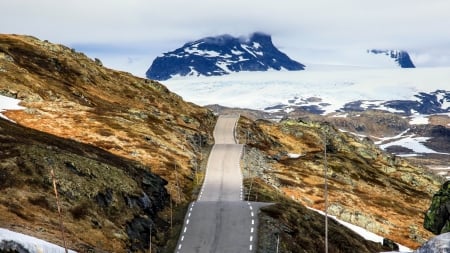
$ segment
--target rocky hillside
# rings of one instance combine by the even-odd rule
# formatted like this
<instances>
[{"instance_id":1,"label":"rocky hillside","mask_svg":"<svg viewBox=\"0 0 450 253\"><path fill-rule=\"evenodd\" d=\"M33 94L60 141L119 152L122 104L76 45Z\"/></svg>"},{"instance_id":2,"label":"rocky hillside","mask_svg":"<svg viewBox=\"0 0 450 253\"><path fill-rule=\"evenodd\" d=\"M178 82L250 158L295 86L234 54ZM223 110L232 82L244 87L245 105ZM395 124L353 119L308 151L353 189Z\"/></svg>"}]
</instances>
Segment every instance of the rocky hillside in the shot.
<instances>
[{"instance_id":1,"label":"rocky hillside","mask_svg":"<svg viewBox=\"0 0 450 253\"><path fill-rule=\"evenodd\" d=\"M114 155L99 148L31 129L0 119L0 214L0 227L7 228L63 245L59 227L56 200L54 195L50 170L54 170L57 181L57 185L62 207L68 247L84 252L123 251L127 249L135 251L139 249L147 248L150 228L151 225L156 238L154 243L163 246L168 235L164 233L171 225L157 215L168 205L169 196L165 188L167 181L152 173L150 168L136 162Z\"/></svg>"},{"instance_id":2,"label":"rocky hillside","mask_svg":"<svg viewBox=\"0 0 450 253\"><path fill-rule=\"evenodd\" d=\"M245 155L244 164L247 177L261 180L273 189L272 194L286 196L303 205L324 210L324 136L328 137L326 143L329 185L329 203L328 212L343 220L357 225L384 237L414 249L433 235L422 227L424 213L428 208L432 196L440 186L442 179L429 173L426 169L415 166L402 159L381 151L368 139L362 140L337 130L329 124L297 120L285 120L278 124L267 121L252 121L242 119L239 124L239 134L242 143L249 143ZM298 225L294 219L289 222L283 221L287 226L292 228ZM289 231L283 231L282 237L287 238L291 236ZM274 223L282 222L276 217ZM251 195L252 199L259 196Z\"/></svg>"},{"instance_id":3,"label":"rocky hillside","mask_svg":"<svg viewBox=\"0 0 450 253\"><path fill-rule=\"evenodd\" d=\"M305 66L291 59L285 54L280 51L273 45L271 36L261 33L255 33L247 38L238 38L228 35L224 35L213 37L208 37L192 42L187 43L180 48L170 52L165 53L161 56L156 58L146 73L147 78L158 80L167 80L174 76L212 76L225 75L233 72L248 71L287 70L303 70Z\"/></svg>"},{"instance_id":4,"label":"rocky hillside","mask_svg":"<svg viewBox=\"0 0 450 253\"><path fill-rule=\"evenodd\" d=\"M325 221L324 216L315 211L309 209L287 196L279 193L276 188L268 184L259 178L250 178L245 181L245 186L249 189L251 184L252 191L250 193L251 200L255 198L259 201L278 203L262 208L259 217L260 225L258 235L259 236L258 245L260 252L276 252L277 242L278 241L279 252L311 252L309 253L323 252L325 247L325 238L324 233ZM385 243L383 244L367 240L356 234L348 228L329 218L328 224L329 230L329 252L357 252L361 253L366 252L381 252L393 250L395 246Z\"/></svg>"},{"instance_id":5,"label":"rocky hillside","mask_svg":"<svg viewBox=\"0 0 450 253\"><path fill-rule=\"evenodd\" d=\"M170 219L168 209L167 190L174 207L180 209L182 203L190 202L194 186L194 173L205 156L201 154L212 142L211 134L215 121L214 115L208 110L186 102L159 83L135 77L127 73L104 68L98 59L93 60L74 50L61 45L57 45L31 37L14 35L0 35L0 94L22 100L21 105L28 109L20 111L10 111L5 114L20 125L51 134L74 142L57 145L45 144L42 138L39 148L41 155L34 155L36 151L15 149L2 155L7 158L21 157L22 161L10 161L10 173L3 176L9 178L8 184L20 189L20 199L11 203L22 209L18 211L7 206L16 195L0 194L0 201L3 205L1 217L15 217L15 219L0 218L1 226L9 227L22 222L28 224L21 229L34 233L39 230L51 231L51 227L44 224L37 213L34 219L37 225L30 225L27 215L39 211L46 215L55 214L53 205L47 206L44 199L50 200L51 189L44 188L36 192L37 187L47 187L48 170L44 157L51 157L55 166L65 171L62 177L66 178L70 175L75 178L74 182L61 182L65 210L76 208L81 209L81 227L75 229L68 225L68 235L87 239L83 243L92 247L112 247L117 252L130 247L130 238L125 232L126 221L130 221L137 212L130 212L113 224L97 217L97 210L110 213L111 222L121 209L115 205L116 198L123 202L125 196L129 196L127 206L133 206L141 196L145 201L146 184L153 183L140 176L151 171L150 179L161 177L158 184L169 183L160 192L161 201L158 205L164 211L147 214L153 217L159 216L167 225ZM108 159L99 157L84 147L75 154L56 155L62 148L69 149L76 142L94 146L109 153L108 157L130 161L121 163L108 163ZM20 169L33 173L34 179L21 178L13 172ZM118 186L122 173L126 175L127 185ZM53 235L42 233L48 241L57 240ZM67 189L68 185L80 188L83 192ZM86 214L82 205L93 206ZM95 232L95 235L84 234L84 229ZM117 242L106 242L112 237L118 237ZM141 164L134 169L131 161ZM52 226L56 226L52 220L47 222ZM75 249L80 249L79 244L74 244ZM110 232L120 227L121 231ZM2 174L6 167L1 166ZM3 136L10 139L15 137Z\"/></svg>"}]
</instances>

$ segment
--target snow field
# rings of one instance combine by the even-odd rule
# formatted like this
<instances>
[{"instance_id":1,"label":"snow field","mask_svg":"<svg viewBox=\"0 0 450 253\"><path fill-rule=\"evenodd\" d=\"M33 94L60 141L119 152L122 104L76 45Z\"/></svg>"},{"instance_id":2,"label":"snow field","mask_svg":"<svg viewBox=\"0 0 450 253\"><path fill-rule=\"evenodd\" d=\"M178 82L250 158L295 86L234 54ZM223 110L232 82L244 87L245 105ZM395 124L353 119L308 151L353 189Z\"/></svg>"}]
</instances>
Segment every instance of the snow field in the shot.
<instances>
[{"instance_id":1,"label":"snow field","mask_svg":"<svg viewBox=\"0 0 450 253\"><path fill-rule=\"evenodd\" d=\"M200 105L219 104L224 106L256 109L260 110L275 105L284 104L296 97L303 99L314 97L322 98L322 103L328 103L328 106L323 106L327 113L333 112L347 103L360 100L375 101L398 100L418 100L413 96L420 92L431 92L449 87L450 73L450 68L446 68L396 69L369 69L359 68L340 70L275 71L259 72L246 72L234 73L229 75L209 77L178 77L162 82L170 89L181 96L186 100Z\"/></svg>"}]
</instances>

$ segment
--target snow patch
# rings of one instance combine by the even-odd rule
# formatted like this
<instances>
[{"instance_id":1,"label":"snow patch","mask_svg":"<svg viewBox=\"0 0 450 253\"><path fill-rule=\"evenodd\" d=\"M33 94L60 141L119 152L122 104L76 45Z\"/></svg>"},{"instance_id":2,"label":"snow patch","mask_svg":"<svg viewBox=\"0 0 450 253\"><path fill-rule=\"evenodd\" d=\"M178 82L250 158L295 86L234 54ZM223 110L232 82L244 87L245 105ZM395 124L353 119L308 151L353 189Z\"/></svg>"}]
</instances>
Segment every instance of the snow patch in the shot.
<instances>
[{"instance_id":1,"label":"snow patch","mask_svg":"<svg viewBox=\"0 0 450 253\"><path fill-rule=\"evenodd\" d=\"M241 51L240 51L232 49L232 51L231 49L232 54L236 55L240 55L245 54Z\"/></svg>"},{"instance_id":2,"label":"snow patch","mask_svg":"<svg viewBox=\"0 0 450 253\"><path fill-rule=\"evenodd\" d=\"M9 110L22 110L26 108L18 105L20 104L21 100L15 99L1 95L0 96L0 117L1 117L10 121L12 121L2 114L6 111Z\"/></svg>"},{"instance_id":3,"label":"snow patch","mask_svg":"<svg viewBox=\"0 0 450 253\"><path fill-rule=\"evenodd\" d=\"M418 153L437 154L449 154L447 153L440 153L433 150L425 146L423 143L424 143L431 138L429 137L414 137L414 135L410 135L403 138L395 141L380 145L380 148L384 150L385 149L391 146L400 146L413 150L414 153Z\"/></svg>"},{"instance_id":4,"label":"snow patch","mask_svg":"<svg viewBox=\"0 0 450 253\"><path fill-rule=\"evenodd\" d=\"M258 57L253 53L253 50L250 46L242 44L243 45L241 45L244 50L245 50L250 54L256 58Z\"/></svg>"},{"instance_id":5,"label":"snow patch","mask_svg":"<svg viewBox=\"0 0 450 253\"><path fill-rule=\"evenodd\" d=\"M418 125L429 124L429 118L425 115L423 115L416 113L411 117L411 119L409 123L412 125Z\"/></svg>"},{"instance_id":6,"label":"snow patch","mask_svg":"<svg viewBox=\"0 0 450 253\"><path fill-rule=\"evenodd\" d=\"M59 246L37 238L23 234L11 231L11 230L0 228L0 242L5 241L13 241L21 245L31 253L64 253L65 249ZM76 253L75 251L69 250L70 253Z\"/></svg>"},{"instance_id":7,"label":"snow patch","mask_svg":"<svg viewBox=\"0 0 450 253\"><path fill-rule=\"evenodd\" d=\"M348 113L345 113L341 114L336 114L331 117L338 118L347 118L348 117Z\"/></svg>"},{"instance_id":8,"label":"snow patch","mask_svg":"<svg viewBox=\"0 0 450 253\"><path fill-rule=\"evenodd\" d=\"M261 48L261 44L257 42L253 42L253 47L257 49Z\"/></svg>"},{"instance_id":9,"label":"snow patch","mask_svg":"<svg viewBox=\"0 0 450 253\"><path fill-rule=\"evenodd\" d=\"M263 56L265 54L261 51L255 51L255 55L256 54L260 56Z\"/></svg>"},{"instance_id":10,"label":"snow patch","mask_svg":"<svg viewBox=\"0 0 450 253\"><path fill-rule=\"evenodd\" d=\"M441 109L446 110L450 108L450 98L446 98L446 94L442 91L438 91L436 95L437 100L441 105Z\"/></svg>"},{"instance_id":11,"label":"snow patch","mask_svg":"<svg viewBox=\"0 0 450 253\"><path fill-rule=\"evenodd\" d=\"M352 132L344 130L345 129L337 129L341 132L350 134L356 137L361 140L365 138L367 138L367 136L365 135Z\"/></svg>"},{"instance_id":12,"label":"snow patch","mask_svg":"<svg viewBox=\"0 0 450 253\"><path fill-rule=\"evenodd\" d=\"M226 72L229 73L231 72L229 68L228 67L226 62L221 61L217 63L216 66L220 68Z\"/></svg>"},{"instance_id":13,"label":"snow patch","mask_svg":"<svg viewBox=\"0 0 450 253\"><path fill-rule=\"evenodd\" d=\"M407 129L399 134L395 136L391 137L381 137L383 138L372 136L371 137L378 139L380 140L374 143L377 145L379 145L383 143L384 142L392 140L399 139L405 136L410 130L410 128Z\"/></svg>"},{"instance_id":14,"label":"snow patch","mask_svg":"<svg viewBox=\"0 0 450 253\"><path fill-rule=\"evenodd\" d=\"M364 239L380 243L383 243L383 237L376 234L365 229L347 222L340 220L336 217L331 215L328 215L328 217L333 219L356 233L362 236ZM397 243L401 252L412 252L412 250L402 245ZM323 215L325 215L326 214L322 211L310 207L306 207L309 209L317 212Z\"/></svg>"},{"instance_id":15,"label":"snow patch","mask_svg":"<svg viewBox=\"0 0 450 253\"><path fill-rule=\"evenodd\" d=\"M211 57L217 57L222 55L218 52L209 50L200 50L196 48L190 47L192 48L185 48L184 51L190 54L202 56ZM232 56L227 55L230 57Z\"/></svg>"},{"instance_id":16,"label":"snow patch","mask_svg":"<svg viewBox=\"0 0 450 253\"><path fill-rule=\"evenodd\" d=\"M293 159L297 159L301 157L302 156L304 155L301 154L289 153L287 154L288 158Z\"/></svg>"},{"instance_id":17,"label":"snow patch","mask_svg":"<svg viewBox=\"0 0 450 253\"><path fill-rule=\"evenodd\" d=\"M295 109L291 107L287 107L284 111L289 114L290 113L294 111Z\"/></svg>"}]
</instances>

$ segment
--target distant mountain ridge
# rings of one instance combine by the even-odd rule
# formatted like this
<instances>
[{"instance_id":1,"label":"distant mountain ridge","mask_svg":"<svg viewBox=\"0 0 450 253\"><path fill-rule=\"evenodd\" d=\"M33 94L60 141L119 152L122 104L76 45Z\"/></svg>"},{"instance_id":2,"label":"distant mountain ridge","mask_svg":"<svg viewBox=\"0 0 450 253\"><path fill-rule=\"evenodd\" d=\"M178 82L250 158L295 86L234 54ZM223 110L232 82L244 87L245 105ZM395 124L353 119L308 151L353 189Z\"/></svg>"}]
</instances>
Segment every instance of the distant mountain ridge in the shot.
<instances>
[{"instance_id":1,"label":"distant mountain ridge","mask_svg":"<svg viewBox=\"0 0 450 253\"><path fill-rule=\"evenodd\" d=\"M367 53L372 54L384 54L388 56L397 62L398 65L402 68L415 68L415 66L407 52L403 50L390 50L370 49L372 50L367 50Z\"/></svg>"},{"instance_id":2,"label":"distant mountain ridge","mask_svg":"<svg viewBox=\"0 0 450 253\"><path fill-rule=\"evenodd\" d=\"M254 33L247 38L242 37L238 38L228 35L222 35L214 37L208 37L192 42L187 43L180 48L170 52L165 53L161 56L156 58L146 73L147 78L157 80L166 80L178 75L181 76L218 76L228 74L232 72L249 71L286 70L292 71L299 70L304 70L304 65L291 59L273 45L271 36L263 33Z\"/></svg>"}]
</instances>

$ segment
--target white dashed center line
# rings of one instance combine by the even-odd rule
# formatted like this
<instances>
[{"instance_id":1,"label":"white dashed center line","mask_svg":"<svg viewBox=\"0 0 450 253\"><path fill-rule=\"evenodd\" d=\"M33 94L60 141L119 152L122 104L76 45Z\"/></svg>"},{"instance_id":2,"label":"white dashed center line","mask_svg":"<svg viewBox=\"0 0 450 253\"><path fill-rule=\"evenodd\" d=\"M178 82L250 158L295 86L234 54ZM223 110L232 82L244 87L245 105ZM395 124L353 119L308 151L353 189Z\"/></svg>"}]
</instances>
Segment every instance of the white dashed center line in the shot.
<instances>
[{"instance_id":1,"label":"white dashed center line","mask_svg":"<svg viewBox=\"0 0 450 253\"><path fill-rule=\"evenodd\" d=\"M249 242L250 240L249 251L252 252L253 250L253 239L254 239L253 235L254 231L255 219L253 218L255 215L254 211L253 213L253 208L251 204L251 202L247 202L248 206L249 206L250 216L252 217L251 222L250 229L250 233Z\"/></svg>"}]
</instances>

